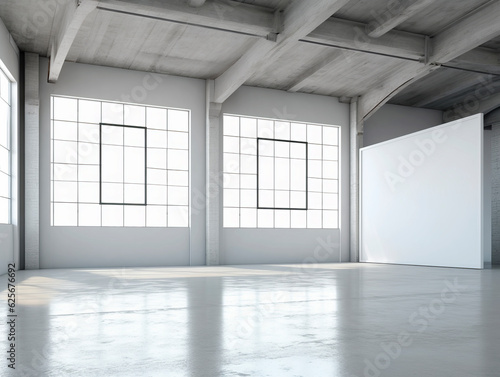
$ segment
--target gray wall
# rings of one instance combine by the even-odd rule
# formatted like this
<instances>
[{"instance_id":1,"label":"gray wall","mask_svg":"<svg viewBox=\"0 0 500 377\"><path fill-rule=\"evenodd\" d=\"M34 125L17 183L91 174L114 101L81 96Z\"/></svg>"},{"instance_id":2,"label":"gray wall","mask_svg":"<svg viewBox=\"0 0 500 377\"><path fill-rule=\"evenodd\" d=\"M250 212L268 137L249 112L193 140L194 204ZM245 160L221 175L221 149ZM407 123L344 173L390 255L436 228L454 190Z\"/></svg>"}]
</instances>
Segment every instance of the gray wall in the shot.
<instances>
[{"instance_id":1,"label":"gray wall","mask_svg":"<svg viewBox=\"0 0 500 377\"><path fill-rule=\"evenodd\" d=\"M293 120L306 122L337 125L341 126L341 181L340 230L324 229L243 229L221 228L221 264L291 263L312 262L339 262L339 247L342 253L342 261L347 262L349 258L349 146L349 105L339 103L336 98L250 87L242 87L225 102L222 108L222 113Z\"/></svg>"},{"instance_id":2,"label":"gray wall","mask_svg":"<svg viewBox=\"0 0 500 377\"><path fill-rule=\"evenodd\" d=\"M492 165L492 264L500 264L500 124L493 126L491 133Z\"/></svg>"},{"instance_id":3,"label":"gray wall","mask_svg":"<svg viewBox=\"0 0 500 377\"><path fill-rule=\"evenodd\" d=\"M42 268L177 265L189 265L191 251L191 265L205 264L205 208L204 204L205 180L205 81L160 75L161 84L153 90L148 90L145 98L133 98L135 94L143 92L143 81L147 73L71 63L66 63L57 84L48 84L45 79L48 67L48 59L41 59L40 74L40 113L41 141L40 155L41 176L40 200L41 204L40 261ZM65 95L186 108L192 110L192 213L191 229L170 229L78 227L50 227L50 217L49 147L50 143L49 120L49 99L51 94ZM341 232L337 230L316 230L223 229L221 243L221 264L260 263L281 263L302 262L310 256L320 262L339 261L339 248L342 243L343 260L348 261L348 217L349 209L348 195L344 195L341 205ZM341 179L341 191L348 193L349 140L348 125L349 105L339 104L336 98L301 94L292 94L280 91L246 87L242 87L224 105L223 112L337 125L342 126Z\"/></svg>"},{"instance_id":4,"label":"gray wall","mask_svg":"<svg viewBox=\"0 0 500 377\"><path fill-rule=\"evenodd\" d=\"M48 59L40 59L40 119L41 135L40 146L41 186L40 190L41 242L40 261L42 268L184 265L201 265L205 263L205 209L203 197L205 189L205 81L162 75L153 75L161 82L153 90L145 85L152 76L148 73L71 63L66 63L57 84L48 84L46 80ZM49 178L49 99L51 94L65 95L184 108L192 110L191 151L192 198L193 208L190 229L105 228L50 227L49 208L50 185ZM341 126L341 230L306 229L302 230L238 229L221 229L221 264L264 263L297 263L312 259L323 262L339 262L339 248L342 254L342 261L349 261L348 239L349 229L349 119L349 106L338 102L335 98L248 87L242 87L226 101L221 112L337 125ZM370 145L442 123L442 113L437 111L386 105L365 124L365 145ZM327 248L327 253L317 254L318 247Z\"/></svg>"},{"instance_id":5,"label":"gray wall","mask_svg":"<svg viewBox=\"0 0 500 377\"><path fill-rule=\"evenodd\" d=\"M12 124L13 128L11 143L12 157L12 212L12 225L0 225L0 274L7 273L7 264L15 261L19 269L19 199L18 182L19 170L18 163L19 159L18 148L18 130L19 108L18 84L20 79L19 70L19 51L7 29L0 18L0 66L14 82L12 90L12 102L14 117Z\"/></svg>"},{"instance_id":6,"label":"gray wall","mask_svg":"<svg viewBox=\"0 0 500 377\"><path fill-rule=\"evenodd\" d=\"M387 104L366 121L364 127L363 146L368 146L412 133L431 127L436 126L443 123L442 118L443 114L442 111L409 107Z\"/></svg>"},{"instance_id":7,"label":"gray wall","mask_svg":"<svg viewBox=\"0 0 500 377\"><path fill-rule=\"evenodd\" d=\"M205 261L205 209L200 207L191 217L191 228L166 228L54 227L50 227L50 177L49 170L50 130L49 123L50 115L49 100L51 94L63 95L148 104L153 105L191 109L191 148L193 152L191 162L191 186L195 192L205 192L205 81L162 75L154 75L142 72L72 63L65 63L57 84L47 84L48 59L41 59L40 66L40 217L40 268L93 267L151 266L184 265L203 265Z\"/></svg>"}]
</instances>

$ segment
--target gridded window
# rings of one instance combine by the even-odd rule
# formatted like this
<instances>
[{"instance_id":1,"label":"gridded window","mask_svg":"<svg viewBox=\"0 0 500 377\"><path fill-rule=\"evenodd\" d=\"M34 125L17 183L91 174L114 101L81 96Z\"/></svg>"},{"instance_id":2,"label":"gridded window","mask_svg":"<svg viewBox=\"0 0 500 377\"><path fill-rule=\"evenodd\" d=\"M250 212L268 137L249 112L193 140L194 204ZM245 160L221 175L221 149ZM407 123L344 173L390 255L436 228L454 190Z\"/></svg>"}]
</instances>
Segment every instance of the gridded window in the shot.
<instances>
[{"instance_id":1,"label":"gridded window","mask_svg":"<svg viewBox=\"0 0 500 377\"><path fill-rule=\"evenodd\" d=\"M51 161L52 165L51 188L51 225L56 226L114 226L137 227L189 227L189 111L183 110L67 97L53 96L51 100Z\"/></svg>"},{"instance_id":2,"label":"gridded window","mask_svg":"<svg viewBox=\"0 0 500 377\"><path fill-rule=\"evenodd\" d=\"M223 187L224 227L247 228L338 228L339 220L339 138L340 128L336 126L311 124L279 120L256 118L225 114L223 128Z\"/></svg>"},{"instance_id":3,"label":"gridded window","mask_svg":"<svg viewBox=\"0 0 500 377\"><path fill-rule=\"evenodd\" d=\"M10 144L11 136L11 85L10 81L3 71L0 70L0 224L9 224L11 220L10 212L11 202L11 148Z\"/></svg>"},{"instance_id":4,"label":"gridded window","mask_svg":"<svg viewBox=\"0 0 500 377\"><path fill-rule=\"evenodd\" d=\"M307 143L303 142L258 138L257 141L257 161L258 165L257 174L257 199L258 209L307 210Z\"/></svg>"}]
</instances>

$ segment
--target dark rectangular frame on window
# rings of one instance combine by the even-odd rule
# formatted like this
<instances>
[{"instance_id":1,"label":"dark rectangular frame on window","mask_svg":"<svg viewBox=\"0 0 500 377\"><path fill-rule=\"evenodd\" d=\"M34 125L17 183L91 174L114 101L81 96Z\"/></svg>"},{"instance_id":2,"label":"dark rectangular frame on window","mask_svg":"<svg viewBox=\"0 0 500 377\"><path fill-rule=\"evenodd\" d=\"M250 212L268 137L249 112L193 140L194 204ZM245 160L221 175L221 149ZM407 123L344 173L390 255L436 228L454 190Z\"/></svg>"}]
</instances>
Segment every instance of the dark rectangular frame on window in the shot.
<instances>
[{"instance_id":1,"label":"dark rectangular frame on window","mask_svg":"<svg viewBox=\"0 0 500 377\"><path fill-rule=\"evenodd\" d=\"M147 206L147 127L114 124L108 123L99 123L99 205L119 205L142 206ZM140 129L144 130L144 154L145 160L144 169L144 204L140 203L110 203L102 201L102 126L109 126L127 128L131 128ZM124 149L125 147L124 143L123 145ZM122 183L125 184L125 182Z\"/></svg>"},{"instance_id":2,"label":"dark rectangular frame on window","mask_svg":"<svg viewBox=\"0 0 500 377\"><path fill-rule=\"evenodd\" d=\"M308 210L308 142L299 141L265 138L259 138L258 136L257 141L257 209L282 210ZM306 150L306 154L305 158L306 164L305 178L306 186L305 192L306 196L306 202L304 208L291 208L265 207L261 207L259 203L259 193L260 189L259 184L259 161L260 157L259 150L259 145L261 140L267 141L280 142L294 143L301 144L305 144ZM273 187L275 186L273 179ZM276 191L274 187L272 191ZM293 159L290 155L290 160ZM277 158L274 155L273 158ZM288 191L294 191L293 189Z\"/></svg>"}]
</instances>

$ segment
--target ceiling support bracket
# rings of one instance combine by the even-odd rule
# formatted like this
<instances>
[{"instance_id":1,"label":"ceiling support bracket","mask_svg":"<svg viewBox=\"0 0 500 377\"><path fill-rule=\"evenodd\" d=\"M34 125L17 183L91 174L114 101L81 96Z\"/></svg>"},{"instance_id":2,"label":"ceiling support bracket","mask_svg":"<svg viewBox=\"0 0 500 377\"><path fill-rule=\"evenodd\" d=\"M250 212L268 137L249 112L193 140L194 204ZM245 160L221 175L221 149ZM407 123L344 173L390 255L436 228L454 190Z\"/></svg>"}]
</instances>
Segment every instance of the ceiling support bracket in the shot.
<instances>
[{"instance_id":1,"label":"ceiling support bracket","mask_svg":"<svg viewBox=\"0 0 500 377\"><path fill-rule=\"evenodd\" d=\"M419 61L425 64L425 65L429 64L429 62L430 56L432 52L431 50L432 44L429 36L425 36L424 45L424 57Z\"/></svg>"},{"instance_id":2,"label":"ceiling support bracket","mask_svg":"<svg viewBox=\"0 0 500 377\"><path fill-rule=\"evenodd\" d=\"M278 35L282 33L284 29L283 22L283 10L278 10L274 12L274 14L273 31L268 34L266 39L273 42L277 42L278 36Z\"/></svg>"}]
</instances>

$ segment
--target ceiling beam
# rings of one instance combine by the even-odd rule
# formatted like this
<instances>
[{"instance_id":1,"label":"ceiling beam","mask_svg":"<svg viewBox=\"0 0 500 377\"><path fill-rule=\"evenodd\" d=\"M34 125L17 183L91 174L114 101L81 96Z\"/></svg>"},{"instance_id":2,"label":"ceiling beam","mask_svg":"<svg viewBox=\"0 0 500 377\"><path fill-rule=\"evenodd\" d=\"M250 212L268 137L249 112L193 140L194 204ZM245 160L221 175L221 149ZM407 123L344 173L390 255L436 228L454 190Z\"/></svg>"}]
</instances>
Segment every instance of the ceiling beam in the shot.
<instances>
[{"instance_id":1,"label":"ceiling beam","mask_svg":"<svg viewBox=\"0 0 500 377\"><path fill-rule=\"evenodd\" d=\"M344 48L376 53L378 54L395 56L407 59L418 60L424 58L425 48L425 37L419 35L396 31L392 31L379 38L372 38L368 36L369 29L369 25L367 24L344 20L336 18L331 18L319 26L307 36L301 39L302 42L313 43L328 46Z\"/></svg>"},{"instance_id":2,"label":"ceiling beam","mask_svg":"<svg viewBox=\"0 0 500 377\"><path fill-rule=\"evenodd\" d=\"M439 34L432 40L431 51L427 64L416 63L408 64L400 73L396 73L388 80L383 81L375 88L370 88L370 91L359 99L359 120L363 121L368 119L371 115L398 93L409 85L433 71L443 64L475 48L500 34L500 24L496 21L500 16L500 2L494 2L479 11L465 18L448 29Z\"/></svg>"},{"instance_id":3,"label":"ceiling beam","mask_svg":"<svg viewBox=\"0 0 500 377\"><path fill-rule=\"evenodd\" d=\"M350 0L321 0L309 1L295 0L286 7L282 15L283 25L283 31L279 34L276 42L272 42L264 40L259 40L237 61L227 70L215 80L215 102L222 103L256 72L258 71L263 64L268 64L281 56L287 51L295 46L296 42L307 35L324 22Z\"/></svg>"},{"instance_id":4,"label":"ceiling beam","mask_svg":"<svg viewBox=\"0 0 500 377\"><path fill-rule=\"evenodd\" d=\"M247 4L212 0L206 0L204 6L197 8L190 7L185 0L174 0L167 2L156 0L141 0L140 3L130 0L100 0L98 8L105 10L217 29L240 33L245 33L261 37L239 60L216 80L216 97L220 102L226 98L248 79L251 75L274 61L298 40L302 43L312 43L335 48L390 56L402 59L417 61L424 61L427 49L425 36L395 30L391 30L377 38L370 37L370 25L328 17L328 13L320 15L320 19L315 19L314 7L298 6L299 1L292 2L281 16L286 29L277 35L276 44L266 39L277 30L275 12L269 9ZM365 105L372 103L376 109L426 72L430 72L437 68L412 63L416 76L406 73L393 77L386 83L379 83L378 88L384 87L388 92L372 94L373 99L360 98L360 108L372 113ZM459 56L463 52L463 48L459 48L460 52L454 53L452 61L448 65L457 67L464 66L469 69L477 68L486 71L500 71L499 55L492 50L478 48ZM469 18L474 17L477 23L478 17L493 18L484 14L492 13L490 7L489 6L461 21L435 38L442 45L443 36L451 29L468 26L470 30L466 34L475 34L477 28L471 24ZM320 71L328 68L329 61L323 61L309 68L291 87L291 91L298 90L306 84L310 77ZM343 0L339 3L334 3L332 14L348 1ZM295 24L290 22L293 9L301 9L295 13ZM487 35L491 35L492 25L486 25ZM324 7L332 6L325 0L320 0ZM299 28L303 24L307 29Z\"/></svg>"},{"instance_id":5,"label":"ceiling beam","mask_svg":"<svg viewBox=\"0 0 500 377\"><path fill-rule=\"evenodd\" d=\"M342 51L337 49L334 50L324 58L316 62L310 67L300 74L299 77L294 80L293 84L289 87L288 92L295 92L299 91L307 85L310 81L313 76L327 70L333 70L336 63L344 64L345 62L353 53L349 51Z\"/></svg>"},{"instance_id":6,"label":"ceiling beam","mask_svg":"<svg viewBox=\"0 0 500 377\"><path fill-rule=\"evenodd\" d=\"M99 0L98 9L173 22L205 27L239 33L248 34L265 38L274 30L274 12L269 9L248 4L225 1L206 0L203 6L196 8L191 6L184 0L171 0L167 1L155 0L143 0L139 1L129 0Z\"/></svg>"},{"instance_id":7,"label":"ceiling beam","mask_svg":"<svg viewBox=\"0 0 500 377\"><path fill-rule=\"evenodd\" d=\"M454 25L433 38L433 46L430 61L438 63L446 63L500 35L500 24L498 21L500 18L500 1L495 1L485 7Z\"/></svg>"},{"instance_id":8,"label":"ceiling beam","mask_svg":"<svg viewBox=\"0 0 500 377\"><path fill-rule=\"evenodd\" d=\"M475 69L494 74L500 74L500 54L490 49L479 47L472 50L447 63L446 62L446 66L451 66L451 67Z\"/></svg>"},{"instance_id":9,"label":"ceiling beam","mask_svg":"<svg viewBox=\"0 0 500 377\"><path fill-rule=\"evenodd\" d=\"M426 54L426 40L425 36L394 30L390 31L378 38L372 38L368 35L369 31L369 25L367 24L344 20L332 17L313 31L300 41L304 43L310 43L333 47L383 55L387 55L392 57L417 61L423 61ZM491 70L500 70L500 55L493 50L482 48L476 48L454 59L450 64L458 66L463 63L468 65L469 68L477 67L478 69Z\"/></svg>"},{"instance_id":10,"label":"ceiling beam","mask_svg":"<svg viewBox=\"0 0 500 377\"><path fill-rule=\"evenodd\" d=\"M188 2L189 6L194 7L200 7L204 5L205 4L205 0L188 0Z\"/></svg>"},{"instance_id":11,"label":"ceiling beam","mask_svg":"<svg viewBox=\"0 0 500 377\"><path fill-rule=\"evenodd\" d=\"M369 24L371 30L367 35L373 38L379 38L405 21L417 14L436 1L437 0L407 0L402 3L401 7L394 12L392 9L387 9L386 13L389 17L381 22L377 20Z\"/></svg>"},{"instance_id":12,"label":"ceiling beam","mask_svg":"<svg viewBox=\"0 0 500 377\"><path fill-rule=\"evenodd\" d=\"M394 71L392 76L390 79L381 81L377 86L369 88L368 92L359 98L358 107L358 120L363 121L367 119L372 115L393 97L413 83L437 69L439 68L439 66L433 65L427 65L416 62L406 62L399 69Z\"/></svg>"},{"instance_id":13,"label":"ceiling beam","mask_svg":"<svg viewBox=\"0 0 500 377\"><path fill-rule=\"evenodd\" d=\"M143 0L139 2L131 0L99 0L98 9L122 13L166 21L216 29L230 32L247 34L267 39L270 34L276 33L276 14L272 10L248 4L225 1L206 0L203 6L199 8L190 7L185 0L171 0L167 2L158 0ZM373 38L368 35L370 31L370 25L331 17L298 41L302 43L312 43L330 47L334 47L390 56L397 58L415 60L422 60L425 56L425 36L394 30L390 31L378 38ZM485 69L485 62L498 62L498 55L491 51L481 51L475 56L476 50L469 53L465 62L470 66L476 64ZM460 64L462 57L454 59L453 64ZM278 6L282 8L285 3L283 0ZM495 64L500 69L500 64Z\"/></svg>"},{"instance_id":14,"label":"ceiling beam","mask_svg":"<svg viewBox=\"0 0 500 377\"><path fill-rule=\"evenodd\" d=\"M58 25L54 26L55 33L51 40L49 69L48 76L48 82L55 83L59 76L67 56L75 38L81 26L86 18L97 6L97 1L93 0L71 0L62 10L62 16L58 18Z\"/></svg>"}]
</instances>

